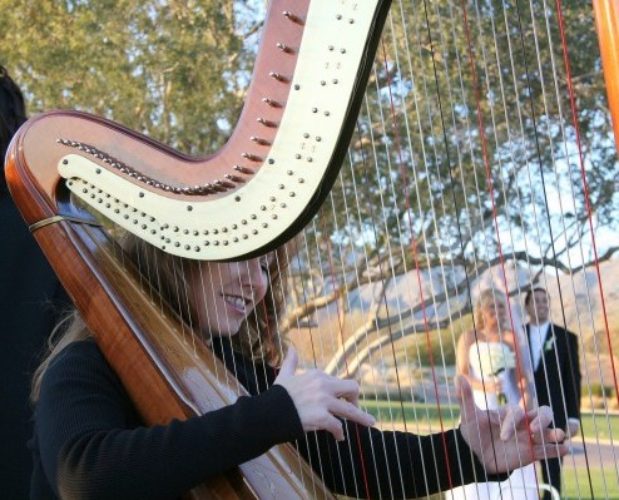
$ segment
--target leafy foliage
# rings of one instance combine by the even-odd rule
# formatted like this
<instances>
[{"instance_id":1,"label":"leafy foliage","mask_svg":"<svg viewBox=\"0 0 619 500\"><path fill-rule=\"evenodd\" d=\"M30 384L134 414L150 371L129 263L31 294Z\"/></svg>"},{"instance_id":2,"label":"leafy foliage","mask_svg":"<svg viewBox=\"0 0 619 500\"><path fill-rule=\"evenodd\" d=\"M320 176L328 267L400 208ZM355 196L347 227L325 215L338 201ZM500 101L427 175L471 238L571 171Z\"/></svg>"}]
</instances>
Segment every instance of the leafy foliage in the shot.
<instances>
[{"instance_id":1,"label":"leafy foliage","mask_svg":"<svg viewBox=\"0 0 619 500\"><path fill-rule=\"evenodd\" d=\"M578 113L576 123L572 118L559 19L554 3L492 0L429 2L394 1L347 158L338 183L304 236L296 295L307 302L330 293L338 300L364 284L388 280L416 268L441 269L443 289L424 289L425 301L448 301L471 292L463 275L473 277L511 255L541 269L545 264L566 270L576 267L564 258L571 247L586 255L591 241L585 192L589 195L595 228L617 231L616 152L612 136L590 2L564 0L561 5ZM54 108L77 108L113 119L187 153L204 155L225 142L240 111L249 78L263 9L260 1L48 0L37 2L0 0L0 59L26 92L30 114Z\"/></svg>"},{"instance_id":2,"label":"leafy foliage","mask_svg":"<svg viewBox=\"0 0 619 500\"><path fill-rule=\"evenodd\" d=\"M239 113L248 74L251 70L252 54L244 45L243 19L254 14L247 6L239 12L232 3L213 1L198 2L121 0L12 2L2 0L0 7L0 58L26 92L30 114L55 108L80 109L112 119L188 153L205 153L224 141Z\"/></svg>"}]
</instances>

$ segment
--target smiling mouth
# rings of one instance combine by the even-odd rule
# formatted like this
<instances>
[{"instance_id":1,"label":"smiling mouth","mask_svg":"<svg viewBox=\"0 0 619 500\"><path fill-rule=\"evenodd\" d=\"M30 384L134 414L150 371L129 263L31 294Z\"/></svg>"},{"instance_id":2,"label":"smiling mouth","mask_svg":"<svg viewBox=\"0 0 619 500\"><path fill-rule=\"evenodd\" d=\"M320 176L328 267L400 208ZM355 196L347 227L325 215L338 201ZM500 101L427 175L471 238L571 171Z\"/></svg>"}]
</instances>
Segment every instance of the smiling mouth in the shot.
<instances>
[{"instance_id":1,"label":"smiling mouth","mask_svg":"<svg viewBox=\"0 0 619 500\"><path fill-rule=\"evenodd\" d=\"M248 309L252 303L252 301L241 296L233 295L229 295L223 294L223 298L227 305L228 305L238 312L245 313Z\"/></svg>"}]
</instances>

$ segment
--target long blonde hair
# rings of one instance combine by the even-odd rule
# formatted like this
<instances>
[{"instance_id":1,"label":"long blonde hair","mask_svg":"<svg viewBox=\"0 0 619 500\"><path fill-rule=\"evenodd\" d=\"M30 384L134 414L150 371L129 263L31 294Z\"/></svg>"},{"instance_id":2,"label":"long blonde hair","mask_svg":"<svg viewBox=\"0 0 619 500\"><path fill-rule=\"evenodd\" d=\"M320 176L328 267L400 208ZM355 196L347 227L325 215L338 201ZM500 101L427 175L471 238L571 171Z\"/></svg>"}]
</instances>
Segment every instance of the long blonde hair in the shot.
<instances>
[{"instance_id":1,"label":"long blonde hair","mask_svg":"<svg viewBox=\"0 0 619 500\"><path fill-rule=\"evenodd\" d=\"M262 360L271 365L280 364L286 349L286 342L277 328L277 321L284 308L287 262L286 247L282 246L275 253L275 258L271 260L268 271L268 285L265 297L243 323L239 332L230 339L234 349L254 360ZM126 235L121 240L121 245L127 255L134 263L145 262L157 262L156 266L141 266L143 277L152 285L156 285L161 298L177 310L182 320L191 325L196 325L196 312L189 307L187 278L192 266L197 264L193 261L170 255L155 247L147 244L130 235ZM91 333L77 310L73 310L58 323L49 338L47 353L33 375L30 398L32 402L38 401L42 379L52 361L71 343L89 338Z\"/></svg>"},{"instance_id":2,"label":"long blonde hair","mask_svg":"<svg viewBox=\"0 0 619 500\"><path fill-rule=\"evenodd\" d=\"M484 309L490 306L495 307L497 302L501 301L508 308L507 296L504 292L495 288L489 288L481 291L474 305L474 312L475 328L479 331L484 330L486 326L483 313ZM500 325L502 329L508 326L506 325Z\"/></svg>"}]
</instances>

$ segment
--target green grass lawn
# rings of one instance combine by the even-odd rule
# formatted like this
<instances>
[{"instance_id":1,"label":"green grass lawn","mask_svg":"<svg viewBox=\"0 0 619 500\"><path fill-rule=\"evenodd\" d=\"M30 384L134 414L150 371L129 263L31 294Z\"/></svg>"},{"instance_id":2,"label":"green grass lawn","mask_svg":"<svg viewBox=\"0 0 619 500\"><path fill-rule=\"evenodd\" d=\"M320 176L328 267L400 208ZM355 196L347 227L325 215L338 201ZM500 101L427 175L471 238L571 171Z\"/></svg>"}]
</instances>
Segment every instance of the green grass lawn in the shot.
<instances>
[{"instance_id":1,"label":"green grass lawn","mask_svg":"<svg viewBox=\"0 0 619 500\"><path fill-rule=\"evenodd\" d=\"M589 471L591 479L591 489L589 483L589 476L585 468L579 468L575 471L569 468L565 476L565 490L561 498L568 500L583 499L593 498L590 490L592 489L595 498L604 499L619 500L619 486L617 477L610 463L608 469L594 468L590 468Z\"/></svg>"},{"instance_id":2,"label":"green grass lawn","mask_svg":"<svg viewBox=\"0 0 619 500\"><path fill-rule=\"evenodd\" d=\"M371 400L362 400L361 406L379 420L385 422L393 422L400 425L405 421L412 426L424 429L441 430L441 419L444 428L454 427L459 417L459 407L452 405L444 405L439 409L436 404L413 403L409 402L400 404L399 402L382 400L375 401ZM604 414L601 410L594 413L582 413L581 423L586 440L600 440L607 443L612 435L615 445L619 446L619 414Z\"/></svg>"},{"instance_id":3,"label":"green grass lawn","mask_svg":"<svg viewBox=\"0 0 619 500\"><path fill-rule=\"evenodd\" d=\"M396 402L363 400L361 404L363 408L385 424L393 422L397 428L401 429L405 419L408 431L421 433L438 432L441 428L441 419L443 428L447 429L456 426L459 416L459 406L441 406L440 412L435 404L409 403L400 404ZM588 473L585 467L578 467L574 470L568 459L565 463L565 490L562 495L562 499L587 499L592 498L591 490L593 490L594 498L619 500L619 482L614 464L608 464L608 468L603 469L597 464L591 467ZM598 440L603 443L609 443L611 435L615 446L619 446L619 414L606 415L602 410L595 413L582 413L581 423L585 438L589 442ZM441 497L436 495L432 499Z\"/></svg>"},{"instance_id":4,"label":"green grass lawn","mask_svg":"<svg viewBox=\"0 0 619 500\"><path fill-rule=\"evenodd\" d=\"M600 411L596 411L596 414L588 413L584 413L581 418L581 423L584 433L586 439L591 439L610 440L611 436L615 445L619 445L619 414L606 415Z\"/></svg>"}]
</instances>

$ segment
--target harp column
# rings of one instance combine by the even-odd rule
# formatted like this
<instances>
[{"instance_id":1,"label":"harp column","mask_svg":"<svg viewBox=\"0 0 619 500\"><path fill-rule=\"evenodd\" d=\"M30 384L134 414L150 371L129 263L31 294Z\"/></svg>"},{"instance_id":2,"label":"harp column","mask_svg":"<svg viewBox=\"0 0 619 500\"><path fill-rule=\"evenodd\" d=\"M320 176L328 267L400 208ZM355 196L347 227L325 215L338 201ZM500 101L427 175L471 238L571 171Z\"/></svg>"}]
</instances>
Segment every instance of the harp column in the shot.
<instances>
[{"instance_id":1,"label":"harp column","mask_svg":"<svg viewBox=\"0 0 619 500\"><path fill-rule=\"evenodd\" d=\"M613 124L615 141L616 146L619 150L619 1L615 0L594 0L593 3L601 55L609 105Z\"/></svg>"}]
</instances>

